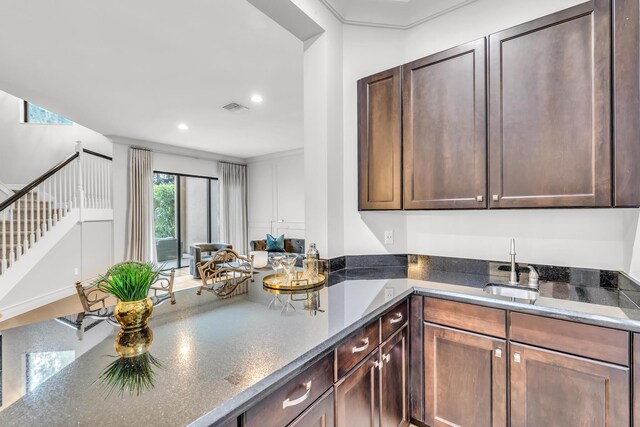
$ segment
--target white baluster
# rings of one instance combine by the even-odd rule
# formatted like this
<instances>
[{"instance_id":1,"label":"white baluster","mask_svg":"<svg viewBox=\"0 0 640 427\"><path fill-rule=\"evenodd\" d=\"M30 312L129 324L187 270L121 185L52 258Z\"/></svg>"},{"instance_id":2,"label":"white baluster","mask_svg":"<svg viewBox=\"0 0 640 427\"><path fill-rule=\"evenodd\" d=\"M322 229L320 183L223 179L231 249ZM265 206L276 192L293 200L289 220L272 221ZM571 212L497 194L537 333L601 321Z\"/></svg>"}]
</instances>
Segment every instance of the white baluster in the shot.
<instances>
[{"instance_id":1,"label":"white baluster","mask_svg":"<svg viewBox=\"0 0 640 427\"><path fill-rule=\"evenodd\" d=\"M22 254L21 235L21 216L20 201L19 198L16 202L17 212L17 231L16 238L17 236L16 243L16 260L19 260Z\"/></svg>"},{"instance_id":2,"label":"white baluster","mask_svg":"<svg viewBox=\"0 0 640 427\"><path fill-rule=\"evenodd\" d=\"M29 248L29 232L28 227L29 223L28 212L28 198L29 200L28 193L23 197L23 213L24 221L23 226L24 224L23 237L23 254L27 252Z\"/></svg>"},{"instance_id":3,"label":"white baluster","mask_svg":"<svg viewBox=\"0 0 640 427\"><path fill-rule=\"evenodd\" d=\"M56 172L57 194L57 198L56 205L58 209L57 217L59 222L64 216L63 203L64 196L63 194L62 175L62 171Z\"/></svg>"},{"instance_id":4,"label":"white baluster","mask_svg":"<svg viewBox=\"0 0 640 427\"><path fill-rule=\"evenodd\" d=\"M78 206L77 206L80 210L82 216L82 211L85 206L85 189L84 184L85 182L84 177L85 161L85 157L84 153L82 149L82 145L81 141L76 141L76 151L78 152L77 165L76 176L77 174L77 188L76 186Z\"/></svg>"},{"instance_id":5,"label":"white baluster","mask_svg":"<svg viewBox=\"0 0 640 427\"><path fill-rule=\"evenodd\" d=\"M48 214L47 217L47 231L50 231L53 225L53 221L52 200L52 177L49 177L46 182L46 183L48 187L47 198L48 198L47 209Z\"/></svg>"},{"instance_id":6,"label":"white baluster","mask_svg":"<svg viewBox=\"0 0 640 427\"><path fill-rule=\"evenodd\" d=\"M9 206L9 267L13 266L15 261L16 257L14 249L14 205Z\"/></svg>"},{"instance_id":7,"label":"white baluster","mask_svg":"<svg viewBox=\"0 0 640 427\"><path fill-rule=\"evenodd\" d=\"M110 210L112 207L112 200L111 196L112 182L112 162L108 160L107 165L107 183L108 181L107 188L107 202L108 202L107 206Z\"/></svg>"},{"instance_id":8,"label":"white baluster","mask_svg":"<svg viewBox=\"0 0 640 427\"><path fill-rule=\"evenodd\" d=\"M98 200L99 197L98 192L98 163L96 158L92 156L92 173L93 195L93 208L97 208L99 207Z\"/></svg>"},{"instance_id":9,"label":"white baluster","mask_svg":"<svg viewBox=\"0 0 640 427\"><path fill-rule=\"evenodd\" d=\"M41 224L41 211L42 207L41 198L41 187L40 185L36 187L37 197L37 204L36 213L37 217L36 222L37 222L36 237L36 242L39 241L43 234L44 227L45 225L43 221Z\"/></svg>"},{"instance_id":10,"label":"white baluster","mask_svg":"<svg viewBox=\"0 0 640 427\"><path fill-rule=\"evenodd\" d=\"M6 224L6 210L1 212L2 216L2 238L1 247L2 253L1 251L0 268L0 275L6 272L8 266L7 257L7 247L6 243L7 239Z\"/></svg>"},{"instance_id":11,"label":"white baluster","mask_svg":"<svg viewBox=\"0 0 640 427\"><path fill-rule=\"evenodd\" d=\"M106 176L107 175L106 170L106 160L102 159L100 159L101 167L101 174L102 202L102 208L106 210L107 204L106 196L107 190L106 185L107 181Z\"/></svg>"},{"instance_id":12,"label":"white baluster","mask_svg":"<svg viewBox=\"0 0 640 427\"><path fill-rule=\"evenodd\" d=\"M73 165L72 174L72 195L73 199L72 204L73 208L78 208L77 197L77 175L78 159L75 159L72 164Z\"/></svg>"},{"instance_id":13,"label":"white baluster","mask_svg":"<svg viewBox=\"0 0 640 427\"><path fill-rule=\"evenodd\" d=\"M30 247L32 247L35 242L36 237L35 236L35 210L34 212L35 205L34 194L34 190L31 190L30 194L31 198L30 197L31 207L31 216L30 220L31 226L30 230L29 239Z\"/></svg>"}]
</instances>

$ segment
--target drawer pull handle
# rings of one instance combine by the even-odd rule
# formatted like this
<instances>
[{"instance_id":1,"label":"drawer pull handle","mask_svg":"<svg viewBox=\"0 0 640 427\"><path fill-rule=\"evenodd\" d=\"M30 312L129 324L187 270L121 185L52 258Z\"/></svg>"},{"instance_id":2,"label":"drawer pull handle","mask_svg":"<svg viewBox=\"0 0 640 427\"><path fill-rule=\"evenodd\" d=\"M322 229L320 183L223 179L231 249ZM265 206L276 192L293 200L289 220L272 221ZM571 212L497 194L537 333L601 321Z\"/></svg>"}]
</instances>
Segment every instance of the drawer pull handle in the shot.
<instances>
[{"instance_id":1,"label":"drawer pull handle","mask_svg":"<svg viewBox=\"0 0 640 427\"><path fill-rule=\"evenodd\" d=\"M363 345L359 347L354 346L352 349L352 353L358 353L366 350L369 346L369 337L362 339Z\"/></svg>"},{"instance_id":2,"label":"drawer pull handle","mask_svg":"<svg viewBox=\"0 0 640 427\"><path fill-rule=\"evenodd\" d=\"M283 409L284 409L288 407L295 406L303 402L309 397L311 389L312 381L303 384L306 390L306 391L303 395L296 399L292 400L288 398L282 402Z\"/></svg>"},{"instance_id":3,"label":"drawer pull handle","mask_svg":"<svg viewBox=\"0 0 640 427\"><path fill-rule=\"evenodd\" d=\"M403 320L403 315L401 312L397 312L399 313L396 313L395 317L389 320L390 323L393 324L400 322Z\"/></svg>"}]
</instances>

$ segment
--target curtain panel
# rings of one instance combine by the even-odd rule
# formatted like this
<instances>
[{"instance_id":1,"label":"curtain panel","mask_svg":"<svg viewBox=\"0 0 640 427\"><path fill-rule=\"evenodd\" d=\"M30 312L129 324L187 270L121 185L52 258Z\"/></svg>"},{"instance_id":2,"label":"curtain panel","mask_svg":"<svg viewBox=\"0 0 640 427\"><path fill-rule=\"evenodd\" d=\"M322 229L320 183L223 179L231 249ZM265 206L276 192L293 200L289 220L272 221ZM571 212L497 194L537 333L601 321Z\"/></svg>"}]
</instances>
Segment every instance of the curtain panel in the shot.
<instances>
[{"instance_id":1,"label":"curtain panel","mask_svg":"<svg viewBox=\"0 0 640 427\"><path fill-rule=\"evenodd\" d=\"M132 260L157 262L154 227L153 171L153 155L151 151L141 149L129 148L129 190L128 213L128 232L127 259Z\"/></svg>"},{"instance_id":2,"label":"curtain panel","mask_svg":"<svg viewBox=\"0 0 640 427\"><path fill-rule=\"evenodd\" d=\"M235 250L242 254L247 254L246 249L248 232L247 211L247 170L246 165L233 164L223 162L219 164L219 188L220 210L220 235L223 242L231 244Z\"/></svg>"}]
</instances>

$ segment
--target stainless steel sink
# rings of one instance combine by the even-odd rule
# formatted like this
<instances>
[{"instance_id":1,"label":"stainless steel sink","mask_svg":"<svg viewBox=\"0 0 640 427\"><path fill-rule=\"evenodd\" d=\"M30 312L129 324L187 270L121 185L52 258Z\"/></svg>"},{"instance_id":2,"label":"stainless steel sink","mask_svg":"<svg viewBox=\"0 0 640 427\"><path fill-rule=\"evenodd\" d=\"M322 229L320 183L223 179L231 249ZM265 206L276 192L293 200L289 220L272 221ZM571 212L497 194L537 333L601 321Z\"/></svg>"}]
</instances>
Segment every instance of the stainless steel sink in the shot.
<instances>
[{"instance_id":1,"label":"stainless steel sink","mask_svg":"<svg viewBox=\"0 0 640 427\"><path fill-rule=\"evenodd\" d=\"M517 299L522 299L531 301L535 301L539 295L538 289L521 286L517 286L502 284L496 284L490 283L484 287L484 292L489 294Z\"/></svg>"}]
</instances>

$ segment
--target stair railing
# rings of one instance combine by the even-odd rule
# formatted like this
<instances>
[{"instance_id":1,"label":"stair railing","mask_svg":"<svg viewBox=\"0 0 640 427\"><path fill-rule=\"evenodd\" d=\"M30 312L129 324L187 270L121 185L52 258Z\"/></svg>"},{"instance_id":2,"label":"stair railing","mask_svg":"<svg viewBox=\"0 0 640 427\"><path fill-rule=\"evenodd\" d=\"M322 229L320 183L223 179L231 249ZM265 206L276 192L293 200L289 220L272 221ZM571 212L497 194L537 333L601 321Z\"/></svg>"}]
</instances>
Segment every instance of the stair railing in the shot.
<instances>
[{"instance_id":1,"label":"stair railing","mask_svg":"<svg viewBox=\"0 0 640 427\"><path fill-rule=\"evenodd\" d=\"M71 209L111 209L111 158L107 156L82 148L82 143L78 142L74 153L7 199L0 203L0 220L1 224L0 245L0 274L4 273L66 216Z\"/></svg>"}]
</instances>

